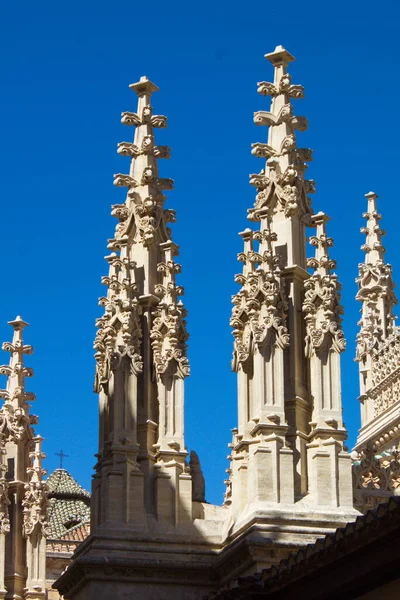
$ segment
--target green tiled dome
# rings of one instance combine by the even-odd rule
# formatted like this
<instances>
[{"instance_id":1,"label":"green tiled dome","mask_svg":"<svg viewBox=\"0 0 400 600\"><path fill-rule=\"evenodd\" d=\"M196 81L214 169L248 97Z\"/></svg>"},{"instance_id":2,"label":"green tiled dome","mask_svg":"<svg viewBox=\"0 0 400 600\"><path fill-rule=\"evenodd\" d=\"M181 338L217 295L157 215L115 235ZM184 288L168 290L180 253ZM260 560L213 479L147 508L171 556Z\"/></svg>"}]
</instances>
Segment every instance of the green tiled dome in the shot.
<instances>
[{"instance_id":1,"label":"green tiled dome","mask_svg":"<svg viewBox=\"0 0 400 600\"><path fill-rule=\"evenodd\" d=\"M90 493L80 486L76 480L64 469L56 469L47 480L49 504L48 516L51 533L51 537L57 539L63 536L73 528L90 520Z\"/></svg>"}]
</instances>

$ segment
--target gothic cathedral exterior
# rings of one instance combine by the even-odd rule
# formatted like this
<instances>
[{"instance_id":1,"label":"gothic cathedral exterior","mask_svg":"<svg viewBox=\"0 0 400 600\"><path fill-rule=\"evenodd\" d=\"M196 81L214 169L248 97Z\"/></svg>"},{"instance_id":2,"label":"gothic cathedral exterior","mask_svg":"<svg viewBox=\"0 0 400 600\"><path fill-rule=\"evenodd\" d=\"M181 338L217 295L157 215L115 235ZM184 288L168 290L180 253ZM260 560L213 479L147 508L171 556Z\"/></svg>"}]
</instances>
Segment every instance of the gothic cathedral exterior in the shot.
<instances>
[{"instance_id":1,"label":"gothic cathedral exterior","mask_svg":"<svg viewBox=\"0 0 400 600\"><path fill-rule=\"evenodd\" d=\"M287 67L295 58L280 45L266 57L274 69L274 82L258 82L256 91L271 98L270 109L254 113L254 124L268 128L268 141L253 143L251 153L262 161L260 172L249 176L256 193L255 205L247 212L253 226L240 232L243 244L231 319L234 340L233 369L237 374L238 427L233 432L223 506L207 504L204 497L204 481L196 453L192 452L189 460L184 437L184 384L190 368L186 354L186 311L181 299L184 290L175 279L181 270L169 223L175 220L175 211L164 208L165 191L173 189L173 180L158 177L158 160L169 158L169 147L156 145L155 131L168 125L166 117L153 112L152 97L159 88L145 77L130 86L138 98L137 112L122 113L122 123L134 128L134 142L120 142L117 153L130 159L129 174L115 174L114 185L127 188L126 202L111 207L117 223L107 257L108 273L102 280L107 292L99 301L105 312L97 321L95 389L99 396L99 446L92 489L90 534L76 549L71 563L54 585L66 600L98 600L121 598L201 600L235 584L238 578L275 565L291 552L326 535L392 495L400 483L400 469L396 447L400 440L400 332L394 323L393 308L396 303L390 265L385 262L375 193L367 194L365 261L359 266L358 295L362 308L356 358L360 366L361 430L352 456L344 445L347 435L342 416L340 356L346 345L341 325L340 285L330 253L334 242L327 232L329 216L312 211L313 180L306 179L307 164L312 158L311 150L297 147L297 133L307 130L307 118L294 115L294 101L303 97L303 86L292 83ZM14 339L2 347L11 353L10 365L0 367L7 380L0 416L0 597L36 600L46 597L46 538L48 534L46 484L43 480L41 441L32 431L37 419L29 413L33 395L25 392L25 378L33 373L23 362L32 349L21 340L25 324L19 316L13 323Z\"/></svg>"}]
</instances>

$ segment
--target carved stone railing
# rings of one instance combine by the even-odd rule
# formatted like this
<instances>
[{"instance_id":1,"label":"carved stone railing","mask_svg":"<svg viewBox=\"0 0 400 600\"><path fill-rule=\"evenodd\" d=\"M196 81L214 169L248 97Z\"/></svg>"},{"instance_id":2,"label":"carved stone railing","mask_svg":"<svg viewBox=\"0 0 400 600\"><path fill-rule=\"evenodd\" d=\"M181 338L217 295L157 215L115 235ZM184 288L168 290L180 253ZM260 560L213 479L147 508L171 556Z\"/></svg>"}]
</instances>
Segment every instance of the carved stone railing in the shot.
<instances>
[{"instance_id":1,"label":"carved stone railing","mask_svg":"<svg viewBox=\"0 0 400 600\"><path fill-rule=\"evenodd\" d=\"M352 467L353 481L354 507L364 513L382 502L386 502L391 496L400 495L400 446L378 454L375 448L371 447L367 447L359 454L353 456L353 463Z\"/></svg>"},{"instance_id":2,"label":"carved stone railing","mask_svg":"<svg viewBox=\"0 0 400 600\"><path fill-rule=\"evenodd\" d=\"M373 361L373 374L372 372L374 386L377 386L393 373L396 369L400 369L400 328L396 328L392 335L391 335L374 356Z\"/></svg>"},{"instance_id":3,"label":"carved stone railing","mask_svg":"<svg viewBox=\"0 0 400 600\"><path fill-rule=\"evenodd\" d=\"M377 416L386 410L400 399L400 328L396 328L394 332L374 355L372 361L372 373L373 387L366 393L373 399L374 413Z\"/></svg>"}]
</instances>

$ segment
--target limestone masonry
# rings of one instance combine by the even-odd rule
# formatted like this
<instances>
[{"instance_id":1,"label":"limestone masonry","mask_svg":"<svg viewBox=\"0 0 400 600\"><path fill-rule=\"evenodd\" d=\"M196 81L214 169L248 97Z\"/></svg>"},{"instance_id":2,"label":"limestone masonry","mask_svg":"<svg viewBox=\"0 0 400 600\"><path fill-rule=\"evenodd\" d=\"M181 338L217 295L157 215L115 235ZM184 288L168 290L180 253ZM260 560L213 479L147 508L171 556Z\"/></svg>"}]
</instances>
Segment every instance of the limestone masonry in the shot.
<instances>
[{"instance_id":1,"label":"limestone masonry","mask_svg":"<svg viewBox=\"0 0 400 600\"><path fill-rule=\"evenodd\" d=\"M182 286L176 281L182 266L176 262L179 250L168 224L175 222L175 211L164 208L165 192L173 188L173 180L158 177L158 161L169 158L170 148L156 144L156 130L167 126L167 117L154 113L152 98L159 88L145 77L130 86L138 98L137 112L122 112L122 124L134 128L134 142L120 142L117 153L131 161L128 173L114 175L114 185L126 188L126 202L111 206L118 223L108 246L108 274L101 279L107 291L99 301L105 313L97 320L95 390L99 396L99 444L91 497L64 469L58 469L44 482L40 436L35 438L29 403L34 397L25 391L25 378L33 374L24 364L24 356L33 350L22 341L23 322L20 317L10 323L14 330L13 342L2 347L11 353L10 365L0 368L8 380L0 413L0 599L63 598L77 600L120 598L201 600L235 588L239 579L275 565L294 551L355 520L356 516L395 494L400 482L400 411L400 332L394 323L393 308L396 303L390 265L385 262L376 193L367 194L365 261L359 267L357 298L362 304L356 359L360 366L361 430L352 456L344 445L347 435L342 416L340 357L346 345L341 325L340 283L336 274L327 214L313 212L310 195L315 191L314 181L305 178L312 151L298 146L297 135L308 128L307 118L294 115L296 101L304 96L303 86L292 83L287 67L295 58L281 46L265 56L274 68L274 81L257 83L262 109L253 118L265 141L253 143L251 153L260 159L260 172L249 176L256 193L255 205L247 211L252 226L240 232L243 243L231 318L234 342L232 368L237 374L238 427L232 433L224 504L218 507L205 502L203 476L197 454L186 450L184 434L184 384L190 370L185 348L188 338ZM53 591L46 590L57 577Z\"/></svg>"}]
</instances>

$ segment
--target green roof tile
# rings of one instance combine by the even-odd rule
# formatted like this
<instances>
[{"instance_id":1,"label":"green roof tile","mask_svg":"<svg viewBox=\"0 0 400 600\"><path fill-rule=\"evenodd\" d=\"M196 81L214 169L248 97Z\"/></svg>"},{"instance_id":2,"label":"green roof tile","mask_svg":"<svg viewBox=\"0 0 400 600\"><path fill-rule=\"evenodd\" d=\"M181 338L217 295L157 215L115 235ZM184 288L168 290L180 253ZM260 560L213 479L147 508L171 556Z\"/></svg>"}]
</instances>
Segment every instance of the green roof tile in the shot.
<instances>
[{"instance_id":1,"label":"green roof tile","mask_svg":"<svg viewBox=\"0 0 400 600\"><path fill-rule=\"evenodd\" d=\"M60 538L73 528L80 524L89 522L90 518L90 493L78 484L78 482L64 469L56 469L48 478L46 482L49 490L49 502L48 519L52 538Z\"/></svg>"}]
</instances>

